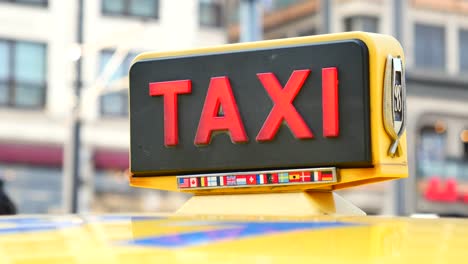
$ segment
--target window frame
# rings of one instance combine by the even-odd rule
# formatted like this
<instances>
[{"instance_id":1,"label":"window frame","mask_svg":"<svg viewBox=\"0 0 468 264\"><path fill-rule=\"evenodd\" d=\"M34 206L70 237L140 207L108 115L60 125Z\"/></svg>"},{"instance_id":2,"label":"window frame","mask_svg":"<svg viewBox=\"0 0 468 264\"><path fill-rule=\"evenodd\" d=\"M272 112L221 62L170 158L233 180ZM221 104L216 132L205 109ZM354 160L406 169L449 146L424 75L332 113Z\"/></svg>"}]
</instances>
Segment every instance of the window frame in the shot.
<instances>
[{"instance_id":1,"label":"window frame","mask_svg":"<svg viewBox=\"0 0 468 264\"><path fill-rule=\"evenodd\" d=\"M360 20L361 25L360 25L362 28L363 25L362 21L365 21L362 19L370 19L375 21L375 32L367 31L365 32L375 33L379 33L381 20L377 15L369 15L365 14L367 15L353 15L345 17L344 16L343 23L343 31L347 32L352 31L364 31L364 29L360 28L358 29L353 29L353 20ZM348 29L348 25L350 25L351 29Z\"/></svg>"},{"instance_id":2,"label":"window frame","mask_svg":"<svg viewBox=\"0 0 468 264\"><path fill-rule=\"evenodd\" d=\"M442 24L433 24L417 21L413 23L413 44L414 60L413 67L419 70L446 73L447 69L448 58L446 52L448 46L447 37L447 27ZM443 46L438 49L441 50L442 60L443 60L441 65L437 65L436 63L431 61L429 64L427 61L418 60L419 56L417 51L422 49L418 49L417 41L421 38L416 37L418 33L417 30L418 26L421 29L426 29L430 28L439 30L442 29L442 44ZM434 52L430 52L432 56L423 56L426 58L434 58ZM427 47L427 38L422 40L426 43L424 46ZM431 46L430 50L432 51L434 50Z\"/></svg>"},{"instance_id":3,"label":"window frame","mask_svg":"<svg viewBox=\"0 0 468 264\"><path fill-rule=\"evenodd\" d=\"M199 1L198 6L198 20L199 24L201 27L214 28L223 28L225 23L223 16L223 5L220 3L215 1L207 2L203 1ZM205 22L201 19L201 15L202 5L205 8L209 9L210 13L211 12L215 9L214 14L218 16L214 18L215 23L202 23ZM216 14L216 11L220 13Z\"/></svg>"},{"instance_id":4,"label":"window frame","mask_svg":"<svg viewBox=\"0 0 468 264\"><path fill-rule=\"evenodd\" d=\"M110 118L124 118L128 117L129 114L128 103L128 91L115 91L113 92L105 93L100 96L99 101L100 106L99 107L99 112L101 117ZM127 103L122 105L119 110L118 113L116 113L105 111L104 96L114 95L120 97L121 100L126 100L127 102Z\"/></svg>"},{"instance_id":5,"label":"window frame","mask_svg":"<svg viewBox=\"0 0 468 264\"><path fill-rule=\"evenodd\" d=\"M306 27L308 28L304 28L297 30L296 35L297 36L301 37L304 36L312 36L317 35L319 31L318 31L316 27Z\"/></svg>"},{"instance_id":6,"label":"window frame","mask_svg":"<svg viewBox=\"0 0 468 264\"><path fill-rule=\"evenodd\" d=\"M145 16L133 14L131 11L131 3L135 0L123 0L124 2L124 7L122 11L120 12L111 12L105 9L105 0L101 0L101 14L104 16L109 17L120 18L124 17L127 18L131 18L147 20L158 20L160 17L160 0L154 0L156 1L155 12L150 16Z\"/></svg>"},{"instance_id":7,"label":"window frame","mask_svg":"<svg viewBox=\"0 0 468 264\"><path fill-rule=\"evenodd\" d=\"M49 0L43 0L41 1L43 2L39 3L28 2L24 0L0 0L0 3L9 3L23 5L36 7L40 7L47 8L49 4Z\"/></svg>"},{"instance_id":8,"label":"window frame","mask_svg":"<svg viewBox=\"0 0 468 264\"><path fill-rule=\"evenodd\" d=\"M468 62L467 62L462 59L462 35L465 34L466 39L466 45L465 43L466 50L464 51L467 57L468 57L468 28L465 28L461 27L458 31L458 43L459 65L459 72L462 73L467 73L468 71ZM466 64L463 64L464 61Z\"/></svg>"},{"instance_id":9,"label":"window frame","mask_svg":"<svg viewBox=\"0 0 468 264\"><path fill-rule=\"evenodd\" d=\"M4 84L8 90L7 100L5 104L0 102L0 108L10 108L30 110L41 110L45 108L47 102L48 80L48 47L47 43L25 40L8 39L0 38L0 42L6 43L9 56L7 63L7 67L9 71L7 76L5 80L0 79L0 84ZM15 76L16 56L16 50L18 43L26 43L38 45L42 46L44 51L43 70L44 68L44 80L42 84L30 83L29 84L33 85L38 86L43 90L42 95L37 105L32 106L24 105L20 105L16 103L16 95L18 87L18 84L28 84L27 81L23 81L17 80Z\"/></svg>"},{"instance_id":10,"label":"window frame","mask_svg":"<svg viewBox=\"0 0 468 264\"><path fill-rule=\"evenodd\" d=\"M129 101L128 86L127 89L120 91L114 91L107 93L105 93L99 96L99 113L100 117L105 118L127 118L129 114L129 104L128 99ZM122 100L127 102L120 108L118 113L114 113L105 111L104 102L104 97L108 95L118 95ZM102 61L104 54L108 54L112 57L115 51L114 49L103 49L99 51L98 66L98 75L102 71L101 66ZM139 53L137 52L129 51L123 61L123 63L131 62L129 65L123 64L129 68L132 60ZM122 65L122 63L119 67L119 69ZM118 68L116 72L119 70Z\"/></svg>"},{"instance_id":11,"label":"window frame","mask_svg":"<svg viewBox=\"0 0 468 264\"><path fill-rule=\"evenodd\" d=\"M62 186L64 179L62 176L62 166L38 164L18 163L10 163L2 161L0 164L0 175L5 171L11 171L16 177L8 179L7 177L0 177L4 182L7 191L11 199L15 204L17 213L30 214L45 214L60 210L63 204L63 197L61 190L54 187L58 186ZM21 194L29 192L34 190L44 192L47 199L39 200ZM45 188L45 186L37 186L33 183L39 179L43 178L45 176L49 186ZM61 198L62 200L52 199L48 199L49 197L59 196L55 198ZM33 204L33 209L31 210L31 204Z\"/></svg>"}]
</instances>

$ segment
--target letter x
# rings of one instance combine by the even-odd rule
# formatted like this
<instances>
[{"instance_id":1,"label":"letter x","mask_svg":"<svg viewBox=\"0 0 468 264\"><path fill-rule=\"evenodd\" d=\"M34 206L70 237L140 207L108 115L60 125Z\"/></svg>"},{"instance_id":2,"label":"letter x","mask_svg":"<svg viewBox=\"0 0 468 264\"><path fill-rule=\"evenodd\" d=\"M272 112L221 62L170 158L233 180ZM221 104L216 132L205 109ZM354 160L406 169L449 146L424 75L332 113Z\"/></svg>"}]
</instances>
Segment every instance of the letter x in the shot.
<instances>
[{"instance_id":1,"label":"letter x","mask_svg":"<svg viewBox=\"0 0 468 264\"><path fill-rule=\"evenodd\" d=\"M259 73L257 76L268 93L274 104L273 108L264 123L256 138L257 141L269 141L273 139L283 121L285 121L296 138L302 139L313 138L313 135L309 128L301 116L297 111L292 103L296 96L299 92L308 76L311 70L306 69L302 70L295 70L283 89L276 76L272 73Z\"/></svg>"}]
</instances>

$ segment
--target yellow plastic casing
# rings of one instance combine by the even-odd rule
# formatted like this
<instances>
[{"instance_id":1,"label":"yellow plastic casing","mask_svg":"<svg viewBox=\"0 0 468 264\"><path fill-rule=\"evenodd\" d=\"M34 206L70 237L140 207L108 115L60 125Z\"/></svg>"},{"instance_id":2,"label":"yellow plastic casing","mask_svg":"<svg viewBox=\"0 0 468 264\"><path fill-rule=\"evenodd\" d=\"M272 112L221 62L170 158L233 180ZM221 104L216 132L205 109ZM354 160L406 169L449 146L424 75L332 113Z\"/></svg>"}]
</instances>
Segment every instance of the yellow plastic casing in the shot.
<instances>
[{"instance_id":1,"label":"yellow plastic casing","mask_svg":"<svg viewBox=\"0 0 468 264\"><path fill-rule=\"evenodd\" d=\"M191 55L199 55L223 52L237 51L266 48L282 47L292 45L327 42L351 39L357 39L362 41L367 45L369 57L370 119L371 138L372 168L349 168L337 169L338 180L334 183L290 185L286 186L271 186L239 188L227 188L200 190L192 190L188 189L183 191L201 194L240 193L257 193L302 191L316 189L331 190L347 188L359 185L394 179L404 178L408 176L406 145L406 131L400 138L401 155L397 157L390 157L387 152L392 141L385 131L383 117L383 95L385 68L387 56L401 57L404 66L404 56L402 48L398 41L391 36L361 32L342 33L263 41L246 43L232 44L181 51L153 52L142 53L136 57L133 63L138 61L158 58ZM152 176L136 177L130 174L130 186L179 191L175 175L151 177Z\"/></svg>"}]
</instances>

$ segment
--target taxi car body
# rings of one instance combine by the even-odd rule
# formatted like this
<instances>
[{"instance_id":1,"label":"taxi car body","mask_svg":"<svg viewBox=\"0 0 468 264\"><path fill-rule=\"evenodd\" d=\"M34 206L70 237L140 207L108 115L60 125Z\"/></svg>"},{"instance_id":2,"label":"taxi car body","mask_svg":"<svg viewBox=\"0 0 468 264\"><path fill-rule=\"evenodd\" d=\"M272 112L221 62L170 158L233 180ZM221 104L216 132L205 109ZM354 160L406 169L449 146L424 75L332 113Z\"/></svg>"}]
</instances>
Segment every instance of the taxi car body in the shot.
<instances>
[{"instance_id":1,"label":"taxi car body","mask_svg":"<svg viewBox=\"0 0 468 264\"><path fill-rule=\"evenodd\" d=\"M260 217L180 216L154 214L150 215L131 215L46 216L0 217L0 263L6 264L27 263L210 263L421 263L464 263L468 255L468 221L461 219L427 219L350 216L334 217L326 216L304 217Z\"/></svg>"}]
</instances>

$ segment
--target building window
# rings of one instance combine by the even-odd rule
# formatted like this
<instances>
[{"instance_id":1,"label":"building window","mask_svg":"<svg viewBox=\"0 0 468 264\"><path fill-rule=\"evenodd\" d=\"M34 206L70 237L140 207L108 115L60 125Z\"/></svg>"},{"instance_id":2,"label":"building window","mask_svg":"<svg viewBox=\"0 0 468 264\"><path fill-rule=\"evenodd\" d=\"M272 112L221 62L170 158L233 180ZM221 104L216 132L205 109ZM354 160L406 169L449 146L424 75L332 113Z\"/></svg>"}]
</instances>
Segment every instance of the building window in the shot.
<instances>
[{"instance_id":1,"label":"building window","mask_svg":"<svg viewBox=\"0 0 468 264\"><path fill-rule=\"evenodd\" d=\"M100 101L101 103L101 114L104 116L127 116L128 114L128 92L124 92L120 91L121 92L113 92L102 96Z\"/></svg>"},{"instance_id":2,"label":"building window","mask_svg":"<svg viewBox=\"0 0 468 264\"><path fill-rule=\"evenodd\" d=\"M126 88L124 91L113 92L104 94L100 99L100 111L103 116L128 116L128 92ZM112 75L109 80L110 84L126 76L130 67L132 60L136 57L136 53L130 53L124 59L120 65ZM109 50L105 50L101 52L99 72L102 73L104 69L112 57L115 51Z\"/></svg>"},{"instance_id":3,"label":"building window","mask_svg":"<svg viewBox=\"0 0 468 264\"><path fill-rule=\"evenodd\" d=\"M460 138L462 142L462 153L463 151L462 159L464 162L466 166L465 167L465 172L466 180L468 180L468 126L460 132Z\"/></svg>"},{"instance_id":4,"label":"building window","mask_svg":"<svg viewBox=\"0 0 468 264\"><path fill-rule=\"evenodd\" d=\"M201 26L218 27L222 27L223 23L222 9L222 5L219 3L208 0L201 0L199 4L199 18L200 24Z\"/></svg>"},{"instance_id":5,"label":"building window","mask_svg":"<svg viewBox=\"0 0 468 264\"><path fill-rule=\"evenodd\" d=\"M106 15L119 16L127 16L149 18L159 18L159 0L102 0L102 13Z\"/></svg>"},{"instance_id":6,"label":"building window","mask_svg":"<svg viewBox=\"0 0 468 264\"><path fill-rule=\"evenodd\" d=\"M437 26L432 26L420 24L415 24L415 39L414 43L415 65L422 68L429 69L443 70L445 66L445 28Z\"/></svg>"},{"instance_id":7,"label":"building window","mask_svg":"<svg viewBox=\"0 0 468 264\"><path fill-rule=\"evenodd\" d=\"M468 196L463 187L468 185L468 160L466 160L463 151L468 141L468 130L464 129L457 130L461 124L466 124L466 117L446 116L424 116L421 120L428 125L422 126L416 135L416 158L415 163L417 171L415 177L418 196L416 198L416 208L421 212L435 213L441 215L468 215L466 208L466 203ZM458 149L463 150L458 153Z\"/></svg>"},{"instance_id":8,"label":"building window","mask_svg":"<svg viewBox=\"0 0 468 264\"><path fill-rule=\"evenodd\" d=\"M353 16L355 17L350 17L345 19L345 31L360 31L378 33L379 21L377 17L369 16Z\"/></svg>"},{"instance_id":9,"label":"building window","mask_svg":"<svg viewBox=\"0 0 468 264\"><path fill-rule=\"evenodd\" d=\"M459 43L460 53L459 55L460 71L467 72L468 72L468 30L461 30L459 33Z\"/></svg>"},{"instance_id":10,"label":"building window","mask_svg":"<svg viewBox=\"0 0 468 264\"><path fill-rule=\"evenodd\" d=\"M294 5L299 4L302 2L306 2L308 0L262 0L261 2L263 6L265 13L270 13L283 9L289 8L289 7Z\"/></svg>"},{"instance_id":11,"label":"building window","mask_svg":"<svg viewBox=\"0 0 468 264\"><path fill-rule=\"evenodd\" d=\"M43 108L45 104L46 82L46 48L45 44L30 42L7 40L0 40L0 106L27 108Z\"/></svg>"},{"instance_id":12,"label":"building window","mask_svg":"<svg viewBox=\"0 0 468 264\"><path fill-rule=\"evenodd\" d=\"M62 172L60 167L54 167L27 165L0 163L0 180L4 182L4 190L13 202L18 212L16 213L27 214L62 213Z\"/></svg>"},{"instance_id":13,"label":"building window","mask_svg":"<svg viewBox=\"0 0 468 264\"><path fill-rule=\"evenodd\" d=\"M445 147L447 143L446 124L441 121L437 121L434 126L425 126L420 129L418 140L417 149L417 177L423 178L427 178L431 177L435 175L442 175L444 172L444 161L446 160Z\"/></svg>"},{"instance_id":14,"label":"building window","mask_svg":"<svg viewBox=\"0 0 468 264\"><path fill-rule=\"evenodd\" d=\"M48 0L0 0L0 2L8 2L12 3L25 4L32 5L41 6L45 7L48 6Z\"/></svg>"},{"instance_id":15,"label":"building window","mask_svg":"<svg viewBox=\"0 0 468 264\"><path fill-rule=\"evenodd\" d=\"M317 33L317 32L316 28L311 27L309 28L303 29L298 31L297 36L309 36L316 35Z\"/></svg>"}]
</instances>

